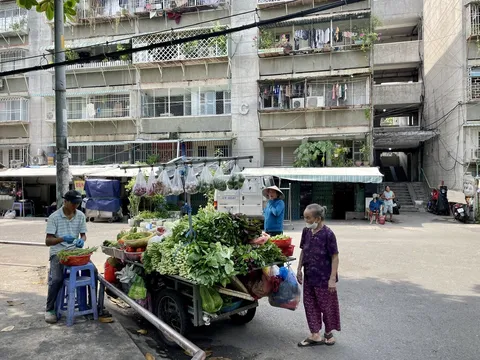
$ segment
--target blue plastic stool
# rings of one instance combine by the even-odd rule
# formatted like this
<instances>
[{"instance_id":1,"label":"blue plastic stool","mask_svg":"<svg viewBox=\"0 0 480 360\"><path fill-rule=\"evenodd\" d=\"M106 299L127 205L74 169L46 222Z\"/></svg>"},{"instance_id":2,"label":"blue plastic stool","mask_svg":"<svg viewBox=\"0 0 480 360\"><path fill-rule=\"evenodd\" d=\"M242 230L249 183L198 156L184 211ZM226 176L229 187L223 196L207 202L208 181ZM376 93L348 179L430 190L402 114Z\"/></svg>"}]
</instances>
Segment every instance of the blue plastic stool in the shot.
<instances>
[{"instance_id":1,"label":"blue plastic stool","mask_svg":"<svg viewBox=\"0 0 480 360\"><path fill-rule=\"evenodd\" d=\"M56 307L56 313L59 320L62 315L66 314L67 320L67 326L72 326L74 322L74 317L93 314L94 320L98 320L98 315L96 289L95 269L92 263L81 266L65 266L63 285L57 296ZM81 271L85 271L88 270L90 276L78 276ZM89 290L90 296L90 305L88 302L87 289Z\"/></svg>"}]
</instances>

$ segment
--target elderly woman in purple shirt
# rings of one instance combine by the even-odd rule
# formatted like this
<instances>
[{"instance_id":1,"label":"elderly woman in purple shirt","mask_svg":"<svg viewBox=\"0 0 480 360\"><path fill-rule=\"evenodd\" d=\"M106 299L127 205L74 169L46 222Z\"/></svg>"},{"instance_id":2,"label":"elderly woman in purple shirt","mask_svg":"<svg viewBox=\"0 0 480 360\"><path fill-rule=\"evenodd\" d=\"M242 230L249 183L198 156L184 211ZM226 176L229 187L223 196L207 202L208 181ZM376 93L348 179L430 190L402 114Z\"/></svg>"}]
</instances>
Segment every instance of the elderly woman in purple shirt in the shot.
<instances>
[{"instance_id":1,"label":"elderly woman in purple shirt","mask_svg":"<svg viewBox=\"0 0 480 360\"><path fill-rule=\"evenodd\" d=\"M326 208L316 204L311 204L305 209L304 218L307 224L302 233L300 247L302 251L300 257L297 278L300 284L303 284L304 292L304 304L307 320L311 335L297 345L301 347L306 347L320 345L335 345L335 339L332 334L333 330L340 331L340 314L336 288L337 276L339 263L338 250L336 238L332 230L324 224ZM325 326L324 335L321 336L322 322Z\"/></svg>"}]
</instances>

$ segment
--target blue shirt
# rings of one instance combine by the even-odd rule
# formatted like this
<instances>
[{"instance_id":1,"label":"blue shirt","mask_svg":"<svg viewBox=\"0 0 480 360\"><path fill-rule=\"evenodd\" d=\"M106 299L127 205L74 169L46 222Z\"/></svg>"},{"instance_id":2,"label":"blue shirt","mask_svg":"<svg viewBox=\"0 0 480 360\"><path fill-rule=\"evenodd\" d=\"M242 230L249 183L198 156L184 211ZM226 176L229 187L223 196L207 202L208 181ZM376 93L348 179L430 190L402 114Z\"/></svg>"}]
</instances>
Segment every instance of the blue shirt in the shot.
<instances>
[{"instance_id":1,"label":"blue shirt","mask_svg":"<svg viewBox=\"0 0 480 360\"><path fill-rule=\"evenodd\" d=\"M283 226L285 205L283 200L277 199L273 200L269 200L264 211L264 218L265 216L264 225L264 230L267 232L271 231L278 232L283 232Z\"/></svg>"},{"instance_id":2,"label":"blue shirt","mask_svg":"<svg viewBox=\"0 0 480 360\"><path fill-rule=\"evenodd\" d=\"M380 209L380 202L378 200L375 202L372 200L369 205L369 207L370 211L375 212L375 211L379 211Z\"/></svg>"},{"instance_id":3,"label":"blue shirt","mask_svg":"<svg viewBox=\"0 0 480 360\"><path fill-rule=\"evenodd\" d=\"M53 235L58 238L70 235L74 237L78 238L80 234L87 232L86 223L86 216L80 211L78 209L72 219L68 219L63 210L63 206L61 208L50 215L47 222L46 234ZM61 243L50 247L50 257L57 254L59 251L67 249L75 249L75 244L68 244L63 242Z\"/></svg>"}]
</instances>

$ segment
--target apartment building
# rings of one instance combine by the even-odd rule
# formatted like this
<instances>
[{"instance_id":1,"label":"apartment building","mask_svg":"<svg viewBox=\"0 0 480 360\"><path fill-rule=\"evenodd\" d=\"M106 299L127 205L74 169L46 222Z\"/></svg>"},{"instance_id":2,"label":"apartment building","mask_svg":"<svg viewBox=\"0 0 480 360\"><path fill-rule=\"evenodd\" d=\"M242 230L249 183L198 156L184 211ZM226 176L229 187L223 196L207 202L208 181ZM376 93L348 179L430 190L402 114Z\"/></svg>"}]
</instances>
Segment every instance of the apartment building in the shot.
<instances>
[{"instance_id":1,"label":"apartment building","mask_svg":"<svg viewBox=\"0 0 480 360\"><path fill-rule=\"evenodd\" d=\"M416 0L366 0L361 2L281 23L259 31L254 29L221 37L74 65L67 67L67 113L71 164L101 164L158 160L165 161L180 154L192 156L235 155L254 155L253 166L293 166L295 150L302 142L328 140L349 150L348 165L367 163L388 167L391 153L399 154L405 177L413 181L419 178L420 146L434 134L425 130L422 121L424 97L422 23L423 2ZM75 59L184 37L274 17L324 4L325 0L174 0L81 0L76 21L65 27L67 59ZM17 163L43 163L46 155L54 153L55 121L53 82L53 71L44 71L4 78L0 92L0 162L7 166ZM14 1L1 1L0 6L0 53L3 69L52 61L53 42L50 24L39 14L18 9ZM28 57L45 53L44 59Z\"/></svg>"},{"instance_id":2,"label":"apartment building","mask_svg":"<svg viewBox=\"0 0 480 360\"><path fill-rule=\"evenodd\" d=\"M479 176L480 156L480 110L479 106L480 90L480 3L476 1L445 1L425 0L425 56L426 114L427 125L438 132L439 136L426 143L424 151L424 166L427 178L434 187L442 181L450 188L462 189L465 175Z\"/></svg>"}]
</instances>

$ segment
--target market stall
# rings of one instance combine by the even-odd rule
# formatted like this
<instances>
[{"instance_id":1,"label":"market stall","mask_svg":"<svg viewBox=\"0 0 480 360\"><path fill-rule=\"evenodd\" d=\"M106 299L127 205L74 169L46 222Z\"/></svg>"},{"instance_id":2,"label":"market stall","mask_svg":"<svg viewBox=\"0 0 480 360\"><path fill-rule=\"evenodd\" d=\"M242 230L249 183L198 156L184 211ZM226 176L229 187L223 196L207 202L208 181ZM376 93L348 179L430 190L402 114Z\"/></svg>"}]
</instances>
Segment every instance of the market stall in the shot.
<instances>
[{"instance_id":1,"label":"market stall","mask_svg":"<svg viewBox=\"0 0 480 360\"><path fill-rule=\"evenodd\" d=\"M149 229L134 227L119 233L116 240L105 241L101 249L110 257L105 264L105 279L111 283L182 335L186 334L191 326L209 325L211 322L229 318L234 324L246 324L254 318L259 299L267 296L272 306L295 310L299 302L300 290L294 274L288 265L293 259L293 246L289 237L271 238L262 232L262 222L242 215L217 212L211 205L203 208L193 217L189 205L189 195L200 191L207 192L226 187L239 188L243 185L244 178L234 158L234 163L227 176L220 165L212 174L207 163L198 176L193 170L193 162L176 164L172 181L165 168L161 167L161 172L157 177L153 168L147 182L140 171L132 191L138 196L143 196L149 192L156 192L164 195L182 191L186 197L186 216L179 220ZM166 342L173 345L173 341L165 337Z\"/></svg>"}]
</instances>

